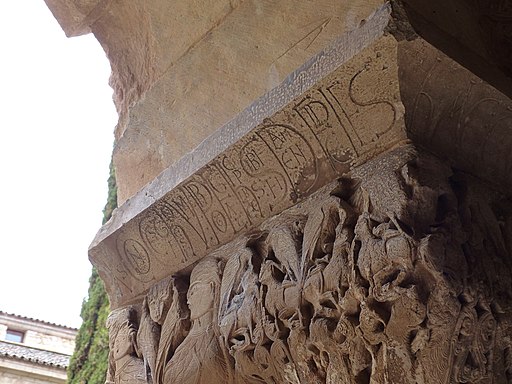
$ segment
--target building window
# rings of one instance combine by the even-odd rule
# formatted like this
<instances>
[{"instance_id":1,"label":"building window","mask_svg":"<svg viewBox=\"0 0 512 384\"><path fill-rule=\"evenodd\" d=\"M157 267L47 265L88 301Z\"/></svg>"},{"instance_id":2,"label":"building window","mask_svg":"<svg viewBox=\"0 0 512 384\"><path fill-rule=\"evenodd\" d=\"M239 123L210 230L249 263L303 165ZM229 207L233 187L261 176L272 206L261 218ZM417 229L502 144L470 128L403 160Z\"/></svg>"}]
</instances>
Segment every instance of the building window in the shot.
<instances>
[{"instance_id":1,"label":"building window","mask_svg":"<svg viewBox=\"0 0 512 384\"><path fill-rule=\"evenodd\" d=\"M5 340L8 341L20 343L24 342L23 341L24 334L23 332L10 329L7 329L6 334Z\"/></svg>"}]
</instances>

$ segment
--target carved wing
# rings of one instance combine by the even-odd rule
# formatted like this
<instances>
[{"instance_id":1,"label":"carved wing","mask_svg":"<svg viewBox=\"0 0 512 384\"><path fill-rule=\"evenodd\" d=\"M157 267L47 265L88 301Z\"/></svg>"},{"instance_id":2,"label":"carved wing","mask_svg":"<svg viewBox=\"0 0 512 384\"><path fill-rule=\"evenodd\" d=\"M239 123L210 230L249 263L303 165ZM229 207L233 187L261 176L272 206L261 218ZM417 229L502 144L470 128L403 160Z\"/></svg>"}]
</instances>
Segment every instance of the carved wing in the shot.
<instances>
[{"instance_id":1,"label":"carved wing","mask_svg":"<svg viewBox=\"0 0 512 384\"><path fill-rule=\"evenodd\" d=\"M186 291L185 286L175 279L172 283L172 302L164 322L161 328L161 335L157 355L154 379L154 383L162 383L166 363L170 360L177 348L183 341L188 333L190 326L189 310L186 303Z\"/></svg>"},{"instance_id":2,"label":"carved wing","mask_svg":"<svg viewBox=\"0 0 512 384\"><path fill-rule=\"evenodd\" d=\"M324 254L331 253L336 233L336 228L340 220L340 216L339 211L341 207L340 198L331 195L319 208L312 211L309 215L304 228L304 235L302 251L302 259L301 266L306 269L311 266L313 260L317 257L322 257ZM301 275L305 277L305 270Z\"/></svg>"},{"instance_id":3,"label":"carved wing","mask_svg":"<svg viewBox=\"0 0 512 384\"><path fill-rule=\"evenodd\" d=\"M149 378L155 374L155 370L158 346L160 335L160 326L151 319L147 302L147 298L144 298L141 319L137 337L138 353L141 354L144 362L144 367L146 380L150 383Z\"/></svg>"}]
</instances>

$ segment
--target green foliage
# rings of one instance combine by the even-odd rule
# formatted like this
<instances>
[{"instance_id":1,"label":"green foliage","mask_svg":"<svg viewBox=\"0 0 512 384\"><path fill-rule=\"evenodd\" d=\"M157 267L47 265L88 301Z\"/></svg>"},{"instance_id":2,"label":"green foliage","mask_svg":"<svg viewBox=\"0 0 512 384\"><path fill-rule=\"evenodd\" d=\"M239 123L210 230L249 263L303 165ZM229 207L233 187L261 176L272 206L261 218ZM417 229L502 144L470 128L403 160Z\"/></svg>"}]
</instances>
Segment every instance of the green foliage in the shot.
<instances>
[{"instance_id":1,"label":"green foliage","mask_svg":"<svg viewBox=\"0 0 512 384\"><path fill-rule=\"evenodd\" d=\"M107 202L103 210L103 225L109 220L112 215L114 209L117 208L117 190L115 174L113 163L111 161L110 166L110 171L108 181L107 180L108 186L108 193Z\"/></svg>"},{"instance_id":2,"label":"green foliage","mask_svg":"<svg viewBox=\"0 0 512 384\"><path fill-rule=\"evenodd\" d=\"M79 330L76 341L76 346L68 368L68 384L104 384L108 365L108 333L105 325L107 317L109 313L109 302L104 285L98 275L94 267L89 282L90 284L87 298L82 305L81 315L83 322ZM108 196L107 203L103 211L103 223L107 222L117 205L117 191L113 166L111 162L110 167L110 175L108 181Z\"/></svg>"},{"instance_id":3,"label":"green foliage","mask_svg":"<svg viewBox=\"0 0 512 384\"><path fill-rule=\"evenodd\" d=\"M83 321L77 336L75 351L71 359L68 371L68 383L73 384L104 384L106 375L108 355L108 335L105 324L109 311L109 303L104 286L94 268L90 279L90 283L88 299L83 302L81 314Z\"/></svg>"}]
</instances>

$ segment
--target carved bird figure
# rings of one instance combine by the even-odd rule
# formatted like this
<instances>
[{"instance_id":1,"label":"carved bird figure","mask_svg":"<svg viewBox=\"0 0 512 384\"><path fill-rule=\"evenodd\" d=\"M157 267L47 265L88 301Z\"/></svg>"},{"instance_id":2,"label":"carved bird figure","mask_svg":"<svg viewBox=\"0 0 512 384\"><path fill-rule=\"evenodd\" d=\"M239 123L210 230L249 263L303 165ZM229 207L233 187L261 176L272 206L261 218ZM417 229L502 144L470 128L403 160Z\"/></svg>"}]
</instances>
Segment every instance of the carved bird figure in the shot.
<instances>
[{"instance_id":1,"label":"carved bird figure","mask_svg":"<svg viewBox=\"0 0 512 384\"><path fill-rule=\"evenodd\" d=\"M301 268L309 268L315 258L321 258L327 254L331 254L335 238L336 227L340 221L340 213L341 203L339 198L335 196L330 196L319 208L312 211L309 215L304 228L304 235L303 240ZM306 274L302 271L301 275L304 278Z\"/></svg>"},{"instance_id":2,"label":"carved bird figure","mask_svg":"<svg viewBox=\"0 0 512 384\"><path fill-rule=\"evenodd\" d=\"M143 358L146 382L150 384L154 382L152 378L155 372L157 354L160 335L160 325L153 321L151 318L146 297L143 301L141 319L139 329L137 334L138 356Z\"/></svg>"}]
</instances>

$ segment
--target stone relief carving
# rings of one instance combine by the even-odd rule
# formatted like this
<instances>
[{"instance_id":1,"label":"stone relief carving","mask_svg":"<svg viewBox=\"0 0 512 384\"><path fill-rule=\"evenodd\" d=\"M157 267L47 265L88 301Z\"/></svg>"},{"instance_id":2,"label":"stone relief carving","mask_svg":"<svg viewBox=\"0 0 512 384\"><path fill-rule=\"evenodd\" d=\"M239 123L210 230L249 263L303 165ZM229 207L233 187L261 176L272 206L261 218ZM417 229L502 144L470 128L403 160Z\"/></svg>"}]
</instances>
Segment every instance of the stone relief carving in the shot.
<instances>
[{"instance_id":1,"label":"stone relief carving","mask_svg":"<svg viewBox=\"0 0 512 384\"><path fill-rule=\"evenodd\" d=\"M219 326L217 320L217 312L220 292L222 273L222 262L214 258L208 258L201 261L192 271L190 278L190 286L187 292L187 301L190 311L191 329L178 346L164 368L163 382L174 383L212 383L212 384L229 382L229 367L226 354L220 343Z\"/></svg>"},{"instance_id":2,"label":"stone relief carving","mask_svg":"<svg viewBox=\"0 0 512 384\"><path fill-rule=\"evenodd\" d=\"M377 164L369 164L298 205L267 221L257 230L219 249L198 263L191 272L163 280L148 292L140 309L137 342L133 308L115 310L109 321L111 331L110 382L123 382L121 372L140 372L131 382L179 383L469 383L510 382L512 378L512 258L512 208L509 201L478 184L468 176L452 171L432 158L403 150L399 155L389 154Z\"/></svg>"},{"instance_id":3,"label":"stone relief carving","mask_svg":"<svg viewBox=\"0 0 512 384\"><path fill-rule=\"evenodd\" d=\"M148 208L126 221L107 236L107 231L100 235L108 237L91 248L91 258L101 272L114 263L115 267L103 275L114 307L121 306L146 292L154 283L195 263L217 248L229 242L234 238L261 225L267 218L275 215L301 201L331 181L406 139L403 107L400 101L396 60L396 41L391 37L383 37L381 43L366 48L362 54L353 58L279 111L258 121L258 125L239 140L188 177L182 179ZM109 284L120 279L125 284ZM109 292L111 287L115 286L118 292Z\"/></svg>"},{"instance_id":4,"label":"stone relief carving","mask_svg":"<svg viewBox=\"0 0 512 384\"><path fill-rule=\"evenodd\" d=\"M146 383L146 379L144 375L144 364L138 355L137 338L136 315L135 309L132 306L113 310L107 320L107 326L109 333L109 346L110 350L109 357L109 364L106 382L108 384L135 383Z\"/></svg>"}]
</instances>

